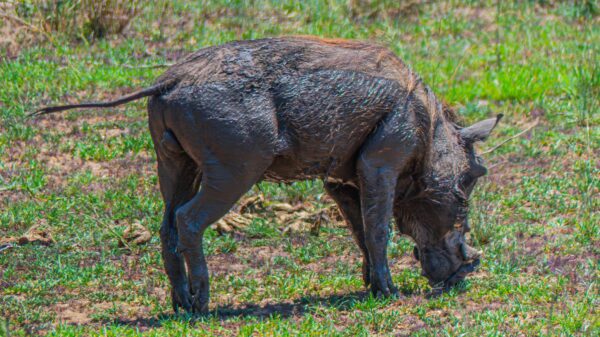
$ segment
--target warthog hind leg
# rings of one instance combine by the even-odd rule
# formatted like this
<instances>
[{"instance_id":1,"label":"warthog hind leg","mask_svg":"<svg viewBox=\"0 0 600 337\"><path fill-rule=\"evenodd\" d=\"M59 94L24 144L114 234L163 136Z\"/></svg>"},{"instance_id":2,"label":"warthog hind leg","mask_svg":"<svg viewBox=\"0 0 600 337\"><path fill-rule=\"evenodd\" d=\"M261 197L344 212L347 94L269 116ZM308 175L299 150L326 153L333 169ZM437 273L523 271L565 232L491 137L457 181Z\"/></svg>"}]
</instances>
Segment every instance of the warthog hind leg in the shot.
<instances>
[{"instance_id":1,"label":"warthog hind leg","mask_svg":"<svg viewBox=\"0 0 600 337\"><path fill-rule=\"evenodd\" d=\"M358 188L349 185L327 182L325 188L329 195L334 199L347 223L352 231L355 240L363 255L362 275L364 283L367 288L370 284L370 277L369 256L365 240L364 228L360 203L360 196Z\"/></svg>"},{"instance_id":2,"label":"warthog hind leg","mask_svg":"<svg viewBox=\"0 0 600 337\"><path fill-rule=\"evenodd\" d=\"M171 293L173 309L177 312L181 306L186 310L191 310L191 302L189 296L189 289L183 257L176 251L179 238L175 222L175 212L177 208L189 201L197 193L201 176L198 166L184 153L170 153L162 146L157 148L158 156L158 174L161 192L164 200L165 208L162 224L160 230L160 235L162 246L162 255L166 272L172 285ZM169 135L163 138L169 139Z\"/></svg>"},{"instance_id":3,"label":"warthog hind leg","mask_svg":"<svg viewBox=\"0 0 600 337\"><path fill-rule=\"evenodd\" d=\"M184 257L187 266L190 289L192 311L205 314L208 310L209 296L209 275L203 249L203 233L209 225L217 221L228 212L237 200L250 189L253 184L259 179L269 163L232 163L226 164L221 162L216 158L210 158L203 168L203 177L200 191L188 202L176 211L176 220L179 236L178 250Z\"/></svg>"}]
</instances>

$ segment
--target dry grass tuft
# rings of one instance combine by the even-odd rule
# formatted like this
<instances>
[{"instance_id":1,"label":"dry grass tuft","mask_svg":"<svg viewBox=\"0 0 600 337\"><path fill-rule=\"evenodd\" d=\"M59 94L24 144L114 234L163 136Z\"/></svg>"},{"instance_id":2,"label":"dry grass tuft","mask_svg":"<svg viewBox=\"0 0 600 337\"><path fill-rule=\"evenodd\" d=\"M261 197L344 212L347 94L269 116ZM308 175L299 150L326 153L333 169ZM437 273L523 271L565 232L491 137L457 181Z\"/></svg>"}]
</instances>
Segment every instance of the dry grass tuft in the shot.
<instances>
[{"instance_id":1,"label":"dry grass tuft","mask_svg":"<svg viewBox=\"0 0 600 337\"><path fill-rule=\"evenodd\" d=\"M122 34L133 18L139 14L141 6L139 0L126 1L122 0L63 0L41 1L37 1L0 4L0 32L6 32L0 40L0 48L9 51L9 55L17 53L19 47L30 46L45 40L53 42L55 34L66 36L71 39L77 39L92 41L116 34Z\"/></svg>"}]
</instances>

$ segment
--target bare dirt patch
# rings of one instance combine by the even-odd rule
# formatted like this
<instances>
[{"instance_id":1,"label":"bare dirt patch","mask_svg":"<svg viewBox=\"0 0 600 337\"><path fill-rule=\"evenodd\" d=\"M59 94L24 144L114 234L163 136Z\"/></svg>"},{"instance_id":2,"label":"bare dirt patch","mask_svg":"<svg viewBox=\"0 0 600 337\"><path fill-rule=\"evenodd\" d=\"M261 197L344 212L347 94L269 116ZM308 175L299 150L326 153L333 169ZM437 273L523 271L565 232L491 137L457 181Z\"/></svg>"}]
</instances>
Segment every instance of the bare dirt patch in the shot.
<instances>
[{"instance_id":1,"label":"bare dirt patch","mask_svg":"<svg viewBox=\"0 0 600 337\"><path fill-rule=\"evenodd\" d=\"M92 324L98 321L97 316L107 311L119 313L117 320L149 319L149 309L144 306L133 306L127 303L121 302L100 302L94 303L86 299L73 299L64 303L57 303L50 310L56 314L55 324L86 325Z\"/></svg>"},{"instance_id":2,"label":"bare dirt patch","mask_svg":"<svg viewBox=\"0 0 600 337\"><path fill-rule=\"evenodd\" d=\"M73 300L67 303L59 303L54 306L53 310L56 314L56 319L57 323L81 325L89 324L93 320L90 316L92 312L90 309L90 301L83 299L79 299L77 300Z\"/></svg>"}]
</instances>

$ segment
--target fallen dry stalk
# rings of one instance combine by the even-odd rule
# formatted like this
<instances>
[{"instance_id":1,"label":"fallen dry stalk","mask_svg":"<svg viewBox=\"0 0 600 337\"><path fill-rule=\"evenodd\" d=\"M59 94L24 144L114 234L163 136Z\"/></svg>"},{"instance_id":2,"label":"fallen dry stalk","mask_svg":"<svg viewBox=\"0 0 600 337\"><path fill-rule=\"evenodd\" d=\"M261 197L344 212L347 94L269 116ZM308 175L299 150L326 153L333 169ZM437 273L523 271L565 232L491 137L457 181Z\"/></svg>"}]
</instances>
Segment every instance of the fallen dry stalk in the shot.
<instances>
[{"instance_id":1,"label":"fallen dry stalk","mask_svg":"<svg viewBox=\"0 0 600 337\"><path fill-rule=\"evenodd\" d=\"M252 219L235 212L231 212L217 222L214 227L221 235L225 233L230 233L235 230L239 230L243 229L252 223Z\"/></svg>"},{"instance_id":2,"label":"fallen dry stalk","mask_svg":"<svg viewBox=\"0 0 600 337\"><path fill-rule=\"evenodd\" d=\"M54 43L54 40L50 34L39 28L15 16L5 13L0 12L0 17L2 17L13 21L23 26L36 33L39 33L43 35L52 43Z\"/></svg>"},{"instance_id":3,"label":"fallen dry stalk","mask_svg":"<svg viewBox=\"0 0 600 337\"><path fill-rule=\"evenodd\" d=\"M493 147L481 153L481 155L489 154L502 146L516 138L517 138L523 135L532 129L539 124L540 118L538 117L526 128L522 131L515 135L506 139L500 143Z\"/></svg>"},{"instance_id":4,"label":"fallen dry stalk","mask_svg":"<svg viewBox=\"0 0 600 337\"><path fill-rule=\"evenodd\" d=\"M10 248L16 247L11 243L6 243L4 244L0 244L0 252L1 252Z\"/></svg>"},{"instance_id":5,"label":"fallen dry stalk","mask_svg":"<svg viewBox=\"0 0 600 337\"><path fill-rule=\"evenodd\" d=\"M145 65L141 65L137 66L128 64L123 64L122 67L130 69L152 69L166 67L170 67L174 65L174 63L165 63L165 64Z\"/></svg>"},{"instance_id":6,"label":"fallen dry stalk","mask_svg":"<svg viewBox=\"0 0 600 337\"><path fill-rule=\"evenodd\" d=\"M123 240L119 241L119 246L124 246L128 243L132 243L136 245L140 245L148 243L151 240L152 236L151 232L137 221L131 224L124 230L122 238L128 242L124 242Z\"/></svg>"},{"instance_id":7,"label":"fallen dry stalk","mask_svg":"<svg viewBox=\"0 0 600 337\"><path fill-rule=\"evenodd\" d=\"M35 225L30 228L22 235L18 237L12 237L0 238L0 245L6 249L13 247L14 244L22 245L29 244L37 244L45 246L49 246L55 242L50 233L46 230L40 229L40 225Z\"/></svg>"}]
</instances>

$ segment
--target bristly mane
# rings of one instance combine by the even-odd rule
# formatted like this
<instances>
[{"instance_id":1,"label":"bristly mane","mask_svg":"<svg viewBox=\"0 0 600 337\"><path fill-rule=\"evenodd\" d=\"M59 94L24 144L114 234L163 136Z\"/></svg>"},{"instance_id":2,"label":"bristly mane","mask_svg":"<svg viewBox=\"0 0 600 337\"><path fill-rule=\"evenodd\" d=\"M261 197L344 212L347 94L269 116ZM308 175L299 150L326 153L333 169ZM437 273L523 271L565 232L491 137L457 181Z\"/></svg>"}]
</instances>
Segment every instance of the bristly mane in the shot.
<instances>
[{"instance_id":1,"label":"bristly mane","mask_svg":"<svg viewBox=\"0 0 600 337\"><path fill-rule=\"evenodd\" d=\"M430 230L423 224L434 223L431 218L438 216L434 210L446 207L453 207L458 215L457 221L467 216L468 208L468 199L464 193L459 187L459 177L466 167L466 155L457 135L457 129L459 117L449 105L437 98L433 92L411 68L386 47L374 43L337 39L326 39L302 36L291 38L314 42L344 49L361 50L365 51L365 58L346 60L343 55L343 50L340 57L321 59L319 65L324 66L348 62L359 70L363 69L373 71L383 76L397 81L400 86L406 89L407 94L406 99L416 99L426 108L422 111L415 111L421 116L416 116L420 123L421 133L427 153L423 158L424 162L422 169L426 167L430 168L422 178L428 184L419 198L404 201L398 205L402 211L398 215L406 225L419 228L414 230L423 231ZM372 55L376 55L374 65Z\"/></svg>"},{"instance_id":2,"label":"bristly mane","mask_svg":"<svg viewBox=\"0 0 600 337\"><path fill-rule=\"evenodd\" d=\"M420 166L420 178L423 190L414 198L398 201L396 205L396 216L411 233L415 240L430 240L435 237L430 233L440 228L432 228L427 225L439 223L438 218L451 209L455 211L457 223L467 217L468 209L468 198L460 187L460 180L462 175L467 168L468 162L465 149L461 143L457 130L459 117L447 104L437 98L430 88L423 83L415 73L416 85L414 89L415 97L427 108L425 113L429 119L429 128L425 145L425 153L422 158L423 162Z\"/></svg>"}]
</instances>

